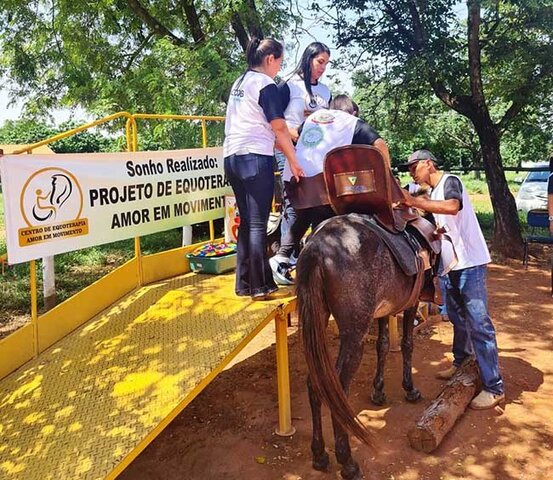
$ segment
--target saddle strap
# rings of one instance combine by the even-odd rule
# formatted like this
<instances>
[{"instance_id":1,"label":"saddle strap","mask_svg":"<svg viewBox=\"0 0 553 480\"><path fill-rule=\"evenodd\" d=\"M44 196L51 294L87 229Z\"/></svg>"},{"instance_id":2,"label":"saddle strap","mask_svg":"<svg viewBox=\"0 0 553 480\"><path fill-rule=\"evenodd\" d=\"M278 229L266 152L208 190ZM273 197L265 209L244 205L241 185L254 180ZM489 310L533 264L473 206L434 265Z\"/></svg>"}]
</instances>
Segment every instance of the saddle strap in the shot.
<instances>
[{"instance_id":1,"label":"saddle strap","mask_svg":"<svg viewBox=\"0 0 553 480\"><path fill-rule=\"evenodd\" d=\"M417 261L419 265L419 269L416 275L414 284L412 288L411 292L408 298L404 304L397 311L393 313L394 315L407 309L415 305L418 301L419 297L422 287L424 279L425 269L424 271L423 260L418 254L417 257Z\"/></svg>"}]
</instances>

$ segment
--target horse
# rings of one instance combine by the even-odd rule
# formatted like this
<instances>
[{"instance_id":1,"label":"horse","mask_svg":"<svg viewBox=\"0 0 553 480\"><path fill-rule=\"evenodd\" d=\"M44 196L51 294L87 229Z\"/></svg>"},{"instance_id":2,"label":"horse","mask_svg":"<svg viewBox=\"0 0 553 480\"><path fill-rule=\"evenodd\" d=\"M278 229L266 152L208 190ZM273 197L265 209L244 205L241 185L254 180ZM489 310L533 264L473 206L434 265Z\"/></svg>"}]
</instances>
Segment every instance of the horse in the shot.
<instances>
[{"instance_id":1,"label":"horse","mask_svg":"<svg viewBox=\"0 0 553 480\"><path fill-rule=\"evenodd\" d=\"M313 468L323 471L328 470L330 459L325 449L321 419L321 403L327 404L331 412L335 441L335 453L344 480L357 480L363 477L357 462L352 458L348 435L352 434L371 447L376 446L373 434L358 421L347 400L347 395L351 381L360 364L363 351L364 338L373 319L378 319L377 368L373 383L372 402L381 406L386 400L384 389L384 366L389 347L387 316L404 310L402 343L403 365L403 387L407 401L416 403L422 396L413 384L412 372L413 330L421 287L415 276L406 274L395 259L387 244L374 229L368 228L363 216L354 214L334 217L327 221L314 232L300 254L297 266L296 286L301 337L309 373L307 383L312 416L313 431L311 447ZM339 333L340 344L336 366L332 364L325 336L330 314L334 317Z\"/></svg>"}]
</instances>

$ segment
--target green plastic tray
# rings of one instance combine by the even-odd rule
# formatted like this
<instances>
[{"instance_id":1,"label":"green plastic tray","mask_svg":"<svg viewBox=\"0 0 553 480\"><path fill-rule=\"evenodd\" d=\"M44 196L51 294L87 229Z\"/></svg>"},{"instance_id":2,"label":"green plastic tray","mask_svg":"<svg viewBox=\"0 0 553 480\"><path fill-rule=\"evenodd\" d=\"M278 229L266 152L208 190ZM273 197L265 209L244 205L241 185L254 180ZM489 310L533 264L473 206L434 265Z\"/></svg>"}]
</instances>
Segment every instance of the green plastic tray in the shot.
<instances>
[{"instance_id":1,"label":"green plastic tray","mask_svg":"<svg viewBox=\"0 0 553 480\"><path fill-rule=\"evenodd\" d=\"M220 274L236 269L237 255L236 253L226 255L217 257L202 257L194 256L191 254L187 254L186 257L189 261L190 267L192 271L197 273Z\"/></svg>"}]
</instances>

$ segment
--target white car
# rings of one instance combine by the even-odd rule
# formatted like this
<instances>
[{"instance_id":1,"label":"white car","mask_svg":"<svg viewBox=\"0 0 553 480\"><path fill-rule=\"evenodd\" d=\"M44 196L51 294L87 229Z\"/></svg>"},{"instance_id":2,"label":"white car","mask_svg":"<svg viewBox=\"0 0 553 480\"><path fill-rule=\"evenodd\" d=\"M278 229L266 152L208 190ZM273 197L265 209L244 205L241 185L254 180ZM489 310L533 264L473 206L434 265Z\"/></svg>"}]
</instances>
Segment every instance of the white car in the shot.
<instances>
[{"instance_id":1,"label":"white car","mask_svg":"<svg viewBox=\"0 0 553 480\"><path fill-rule=\"evenodd\" d=\"M526 212L532 209L547 209L547 184L550 173L549 171L530 171L521 185L516 197L516 205L518 210ZM548 168L548 163L540 163L535 165L538 167L544 167Z\"/></svg>"}]
</instances>

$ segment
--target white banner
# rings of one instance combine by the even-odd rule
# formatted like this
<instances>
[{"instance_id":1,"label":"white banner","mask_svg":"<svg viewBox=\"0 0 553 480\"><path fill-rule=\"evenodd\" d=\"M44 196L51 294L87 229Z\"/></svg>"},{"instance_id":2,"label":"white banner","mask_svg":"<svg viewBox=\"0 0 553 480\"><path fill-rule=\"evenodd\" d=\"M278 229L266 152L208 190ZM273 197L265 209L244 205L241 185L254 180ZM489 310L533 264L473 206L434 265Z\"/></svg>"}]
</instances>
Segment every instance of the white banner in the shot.
<instances>
[{"instance_id":1,"label":"white banner","mask_svg":"<svg viewBox=\"0 0 553 480\"><path fill-rule=\"evenodd\" d=\"M101 154L13 155L0 157L0 169L2 178L8 257L9 263L18 263L47 256L143 235L223 217L225 208L224 195L232 192L224 176L222 148L211 148L169 151Z\"/></svg>"}]
</instances>

